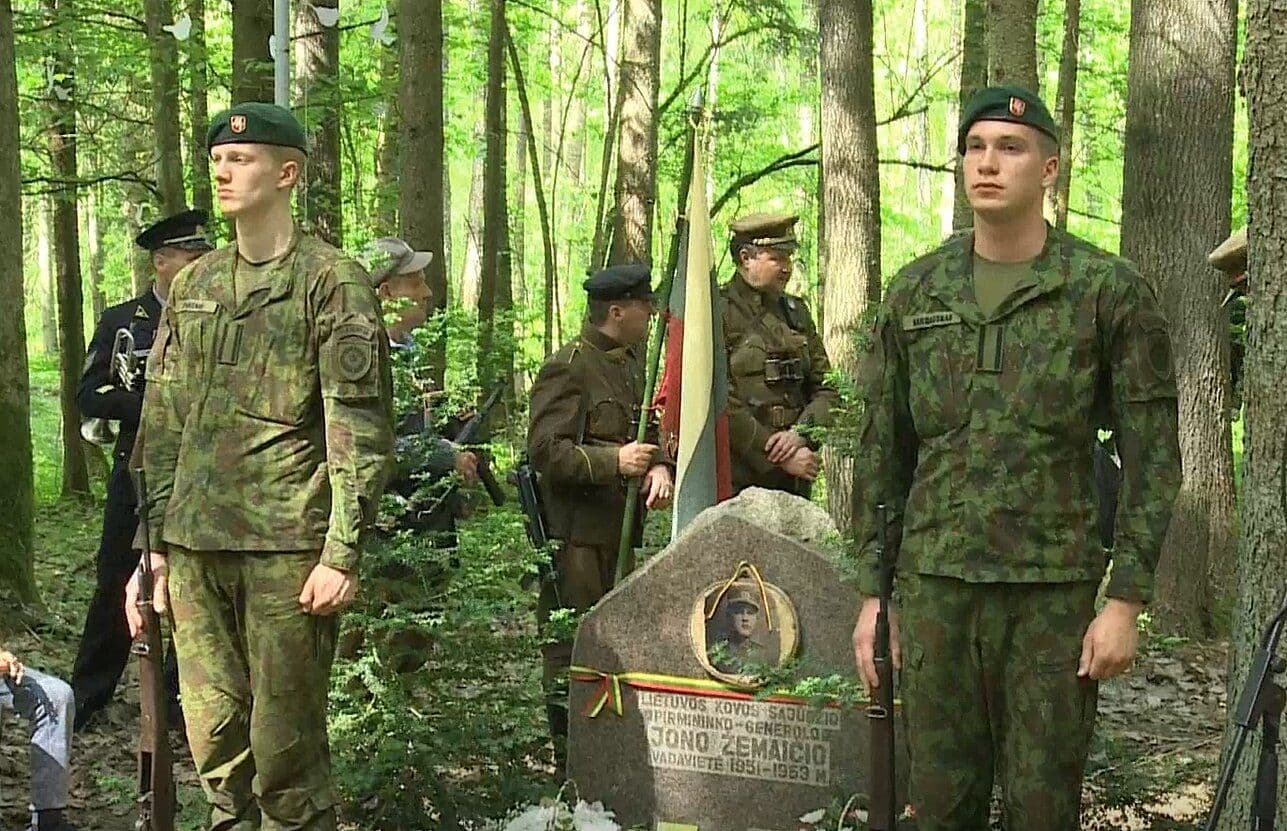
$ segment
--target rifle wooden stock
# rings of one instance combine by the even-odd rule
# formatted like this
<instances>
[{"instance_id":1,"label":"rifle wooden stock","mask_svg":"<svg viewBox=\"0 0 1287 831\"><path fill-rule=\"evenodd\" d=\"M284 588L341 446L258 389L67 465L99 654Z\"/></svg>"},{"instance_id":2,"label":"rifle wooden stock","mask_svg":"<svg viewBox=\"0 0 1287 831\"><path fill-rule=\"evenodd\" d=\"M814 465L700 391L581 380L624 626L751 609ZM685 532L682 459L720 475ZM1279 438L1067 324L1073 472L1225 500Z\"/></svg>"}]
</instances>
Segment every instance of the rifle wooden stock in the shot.
<instances>
[{"instance_id":1,"label":"rifle wooden stock","mask_svg":"<svg viewBox=\"0 0 1287 831\"><path fill-rule=\"evenodd\" d=\"M139 522L143 530L139 588L137 607L145 622L144 629L130 649L139 659L140 703L140 733L137 757L138 795L138 817L135 828L141 831L174 831L176 805L171 753L168 736L167 711L168 704L163 674L163 645L160 616L153 607L154 575L152 570L150 533L147 522L147 489L143 470L135 468L133 472Z\"/></svg>"},{"instance_id":2,"label":"rifle wooden stock","mask_svg":"<svg viewBox=\"0 0 1287 831\"><path fill-rule=\"evenodd\" d=\"M879 611L877 616L874 649L874 662L879 684L867 709L870 732L870 798L868 827L874 831L895 831L898 817L894 718L895 712L894 677L889 610L889 602L892 596L893 566L887 559L886 524L887 520L885 504L877 506L877 557L880 573Z\"/></svg>"}]
</instances>

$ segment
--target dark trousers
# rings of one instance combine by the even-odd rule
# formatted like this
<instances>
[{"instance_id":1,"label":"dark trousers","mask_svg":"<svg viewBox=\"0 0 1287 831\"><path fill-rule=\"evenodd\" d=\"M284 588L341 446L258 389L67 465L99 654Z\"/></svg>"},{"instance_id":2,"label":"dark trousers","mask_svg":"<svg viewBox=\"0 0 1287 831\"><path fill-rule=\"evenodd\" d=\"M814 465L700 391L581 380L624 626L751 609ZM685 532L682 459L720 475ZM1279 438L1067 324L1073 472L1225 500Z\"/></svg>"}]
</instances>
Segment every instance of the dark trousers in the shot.
<instances>
[{"instance_id":1,"label":"dark trousers","mask_svg":"<svg viewBox=\"0 0 1287 831\"><path fill-rule=\"evenodd\" d=\"M138 554L132 547L137 522L133 505L109 497L105 509L102 535L96 561L97 580L94 594L90 602L74 666L71 682L76 702L75 729L80 730L93 715L110 703L130 655L131 640L124 610L125 588L138 563ZM174 651L172 647L167 653L164 667L166 689L172 701L178 698L178 670Z\"/></svg>"}]
</instances>

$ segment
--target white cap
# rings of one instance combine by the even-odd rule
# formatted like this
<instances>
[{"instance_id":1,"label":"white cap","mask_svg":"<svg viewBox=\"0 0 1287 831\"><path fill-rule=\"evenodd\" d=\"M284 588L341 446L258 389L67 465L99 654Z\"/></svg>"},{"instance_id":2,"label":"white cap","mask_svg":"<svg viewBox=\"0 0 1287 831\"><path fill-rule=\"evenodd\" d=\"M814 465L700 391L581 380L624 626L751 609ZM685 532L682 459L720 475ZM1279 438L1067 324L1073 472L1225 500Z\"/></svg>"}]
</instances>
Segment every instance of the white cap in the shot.
<instances>
[{"instance_id":1,"label":"white cap","mask_svg":"<svg viewBox=\"0 0 1287 831\"><path fill-rule=\"evenodd\" d=\"M369 270L373 285L377 286L392 276L417 272L427 267L433 258L432 252L416 251L404 240L394 237L385 237L373 241L363 252L361 258Z\"/></svg>"}]
</instances>

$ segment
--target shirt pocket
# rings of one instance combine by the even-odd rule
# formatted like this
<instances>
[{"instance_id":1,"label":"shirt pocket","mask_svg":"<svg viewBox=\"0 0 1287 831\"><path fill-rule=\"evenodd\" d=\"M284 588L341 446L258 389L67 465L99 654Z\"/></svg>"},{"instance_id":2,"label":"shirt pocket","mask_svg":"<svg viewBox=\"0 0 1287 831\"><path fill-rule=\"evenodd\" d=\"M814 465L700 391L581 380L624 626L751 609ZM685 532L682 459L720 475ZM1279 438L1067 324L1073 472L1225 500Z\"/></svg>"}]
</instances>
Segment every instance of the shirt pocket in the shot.
<instances>
[{"instance_id":1,"label":"shirt pocket","mask_svg":"<svg viewBox=\"0 0 1287 831\"><path fill-rule=\"evenodd\" d=\"M227 322L216 334L217 341L214 345L216 365L227 375L227 388L237 411L256 419L290 425L302 425L314 407L318 384L316 362L309 347L309 328L300 311L285 299L266 304L248 315Z\"/></svg>"},{"instance_id":2,"label":"shirt pocket","mask_svg":"<svg viewBox=\"0 0 1287 831\"><path fill-rule=\"evenodd\" d=\"M939 436L964 427L971 418L971 398L977 346L977 329L962 322L903 332L907 347L909 405L917 434L923 438Z\"/></svg>"},{"instance_id":3,"label":"shirt pocket","mask_svg":"<svg viewBox=\"0 0 1287 831\"><path fill-rule=\"evenodd\" d=\"M608 397L593 402L587 411L586 422L586 437L597 441L615 443L628 440L632 421L630 408L616 398Z\"/></svg>"},{"instance_id":4,"label":"shirt pocket","mask_svg":"<svg viewBox=\"0 0 1287 831\"><path fill-rule=\"evenodd\" d=\"M1057 307L1038 307L1011 317L1007 323L1008 357L1006 371L1012 374L1014 414L1029 425L1045 433L1062 435L1083 427L1087 422L1095 397L1096 371L1094 327L1082 325L1079 320L1066 318Z\"/></svg>"}]
</instances>

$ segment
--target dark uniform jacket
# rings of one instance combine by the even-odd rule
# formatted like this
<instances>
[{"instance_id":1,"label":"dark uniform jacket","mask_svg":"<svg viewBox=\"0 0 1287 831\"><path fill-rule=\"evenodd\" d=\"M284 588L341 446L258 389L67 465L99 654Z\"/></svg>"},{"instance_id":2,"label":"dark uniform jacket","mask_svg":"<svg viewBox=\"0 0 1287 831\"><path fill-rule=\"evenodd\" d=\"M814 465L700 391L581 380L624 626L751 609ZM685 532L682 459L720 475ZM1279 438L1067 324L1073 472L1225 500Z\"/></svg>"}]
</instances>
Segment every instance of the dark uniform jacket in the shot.
<instances>
[{"instance_id":1,"label":"dark uniform jacket","mask_svg":"<svg viewBox=\"0 0 1287 831\"><path fill-rule=\"evenodd\" d=\"M619 543L628 481L618 474L618 448L634 439L638 412L645 380L642 349L620 345L587 322L580 336L547 359L532 389L528 446L529 459L540 475L540 489L551 536L570 544L614 547ZM649 428L649 442L657 442L655 428Z\"/></svg>"},{"instance_id":2,"label":"dark uniform jacket","mask_svg":"<svg viewBox=\"0 0 1287 831\"><path fill-rule=\"evenodd\" d=\"M151 347L163 307L151 288L143 294L125 302L108 308L103 312L91 341L77 395L77 406L83 418L101 418L118 422L118 436L113 451L113 469L108 484L108 499L111 504L132 508L135 502L127 464L135 442L141 413L144 378L143 367ZM112 367L112 353L117 331L122 328L129 329L133 335L139 370L136 374L133 392L123 388Z\"/></svg>"},{"instance_id":3,"label":"dark uniform jacket","mask_svg":"<svg viewBox=\"0 0 1287 831\"><path fill-rule=\"evenodd\" d=\"M772 434L792 427L827 426L830 422L830 408L839 400L837 391L825 380L831 366L810 312L801 298L786 294L774 296L758 292L737 275L721 287L724 338L728 356L730 387L729 410L729 437L734 491L755 486L806 493L807 487L769 461L763 447ZM817 448L817 439L809 438L811 446Z\"/></svg>"}]
</instances>

